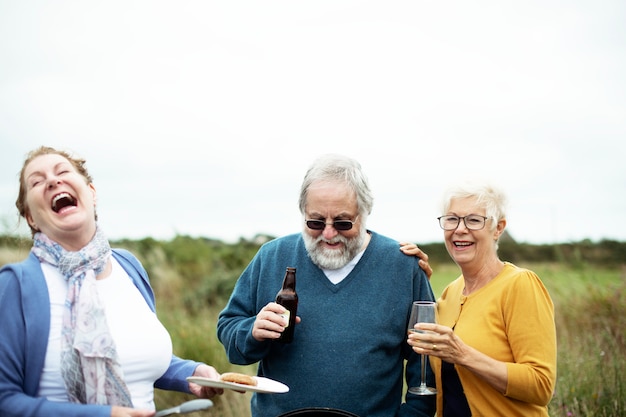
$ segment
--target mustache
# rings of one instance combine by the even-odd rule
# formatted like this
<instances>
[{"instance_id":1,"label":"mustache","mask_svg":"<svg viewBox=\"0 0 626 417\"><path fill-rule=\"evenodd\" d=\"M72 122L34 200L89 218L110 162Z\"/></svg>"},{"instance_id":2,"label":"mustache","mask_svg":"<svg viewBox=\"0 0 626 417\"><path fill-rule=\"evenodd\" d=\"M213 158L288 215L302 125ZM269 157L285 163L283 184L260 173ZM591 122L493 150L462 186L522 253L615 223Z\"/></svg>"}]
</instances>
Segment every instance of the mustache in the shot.
<instances>
[{"instance_id":1,"label":"mustache","mask_svg":"<svg viewBox=\"0 0 626 417\"><path fill-rule=\"evenodd\" d=\"M346 244L349 240L349 239L341 235L336 236L331 239L326 239L321 235L314 239L315 243L326 243L331 244L342 243Z\"/></svg>"}]
</instances>

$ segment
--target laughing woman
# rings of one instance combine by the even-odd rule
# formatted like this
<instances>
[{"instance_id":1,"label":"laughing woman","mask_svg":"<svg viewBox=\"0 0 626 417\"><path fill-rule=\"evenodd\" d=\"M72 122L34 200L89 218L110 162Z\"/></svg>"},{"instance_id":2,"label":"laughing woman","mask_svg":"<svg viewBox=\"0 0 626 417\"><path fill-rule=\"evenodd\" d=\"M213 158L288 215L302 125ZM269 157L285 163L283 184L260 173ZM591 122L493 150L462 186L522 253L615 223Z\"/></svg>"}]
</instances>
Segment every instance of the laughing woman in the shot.
<instances>
[{"instance_id":1,"label":"laughing woman","mask_svg":"<svg viewBox=\"0 0 626 417\"><path fill-rule=\"evenodd\" d=\"M173 356L170 336L156 316L154 295L145 270L136 258L128 251L112 248L97 223L96 206L96 190L83 160L53 148L41 147L28 154L20 174L20 187L16 205L20 214L27 222L33 234L33 245L27 260L4 266L0 271L0 410L2 417L94 417L149 417L154 415L154 387L190 393L207 398L223 392L188 383L185 378L192 375L216 378L220 375L213 367Z\"/></svg>"},{"instance_id":2,"label":"laughing woman","mask_svg":"<svg viewBox=\"0 0 626 417\"><path fill-rule=\"evenodd\" d=\"M433 333L410 333L409 343L417 353L429 355L437 383L437 415L442 417L497 416L519 417L548 416L548 404L552 397L556 381L556 333L552 300L540 279L534 272L500 260L497 253L498 241L506 226L503 194L496 188L486 185L469 185L452 189L446 194L442 215L439 219L447 250L461 270L461 276L447 286L438 300L438 324L418 324L419 328Z\"/></svg>"}]
</instances>

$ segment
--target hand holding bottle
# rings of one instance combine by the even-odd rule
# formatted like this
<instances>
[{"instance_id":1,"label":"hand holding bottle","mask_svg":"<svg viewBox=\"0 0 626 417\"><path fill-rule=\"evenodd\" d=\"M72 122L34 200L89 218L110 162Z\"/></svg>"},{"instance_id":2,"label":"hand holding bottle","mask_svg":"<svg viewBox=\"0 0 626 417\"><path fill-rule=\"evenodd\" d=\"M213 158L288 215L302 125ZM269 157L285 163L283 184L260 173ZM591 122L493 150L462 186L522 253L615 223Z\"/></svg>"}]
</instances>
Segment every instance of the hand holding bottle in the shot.
<instances>
[{"instance_id":1,"label":"hand holding bottle","mask_svg":"<svg viewBox=\"0 0 626 417\"><path fill-rule=\"evenodd\" d=\"M257 341L261 341L271 339L278 339L288 324L283 316L285 314L286 308L274 302L271 302L261 309L257 315L253 326L252 335ZM300 317L296 317L295 322L296 324L300 322Z\"/></svg>"}]
</instances>

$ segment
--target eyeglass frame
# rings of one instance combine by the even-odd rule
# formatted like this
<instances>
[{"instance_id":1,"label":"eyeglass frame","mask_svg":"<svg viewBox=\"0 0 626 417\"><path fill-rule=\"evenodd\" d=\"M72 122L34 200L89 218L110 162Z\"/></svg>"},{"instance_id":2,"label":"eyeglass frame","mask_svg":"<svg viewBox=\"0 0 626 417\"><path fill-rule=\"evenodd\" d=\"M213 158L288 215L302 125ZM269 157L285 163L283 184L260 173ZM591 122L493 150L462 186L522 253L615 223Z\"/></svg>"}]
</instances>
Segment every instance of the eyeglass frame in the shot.
<instances>
[{"instance_id":1,"label":"eyeglass frame","mask_svg":"<svg viewBox=\"0 0 626 417\"><path fill-rule=\"evenodd\" d=\"M462 219L464 224L467 229L475 231L484 229L487 220L491 219L491 217L474 214L469 214L471 215L464 216L446 215L438 217L437 219L441 228L446 231L456 230L459 226ZM482 225L480 228L473 228L468 225L466 219L466 218L470 217L476 217L484 219ZM442 219L451 217L457 217L457 223L455 227L447 229L442 225Z\"/></svg>"},{"instance_id":2,"label":"eyeglass frame","mask_svg":"<svg viewBox=\"0 0 626 417\"><path fill-rule=\"evenodd\" d=\"M320 219L305 219L305 225L311 230L319 231L323 231L327 226L331 226L339 232L352 230L353 227L359 215L357 215L354 221L345 219L341 219L333 220L333 222L329 223L324 220ZM316 224L323 224L322 228L314 228L309 225L309 222ZM350 225L346 228L338 228L337 225L339 223L345 223Z\"/></svg>"}]
</instances>

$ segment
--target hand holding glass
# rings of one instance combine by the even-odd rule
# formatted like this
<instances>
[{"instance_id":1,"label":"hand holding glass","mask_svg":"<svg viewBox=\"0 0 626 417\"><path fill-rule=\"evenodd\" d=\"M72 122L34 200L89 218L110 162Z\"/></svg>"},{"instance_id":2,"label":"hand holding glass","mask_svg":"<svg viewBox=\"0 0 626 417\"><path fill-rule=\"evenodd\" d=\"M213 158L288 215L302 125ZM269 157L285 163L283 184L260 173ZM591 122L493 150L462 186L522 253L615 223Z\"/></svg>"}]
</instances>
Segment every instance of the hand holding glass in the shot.
<instances>
[{"instance_id":1,"label":"hand holding glass","mask_svg":"<svg viewBox=\"0 0 626 417\"><path fill-rule=\"evenodd\" d=\"M415 329L414 327L416 323L436 323L436 303L427 301L416 301L412 303L411 312L408 325L408 333L424 333L424 331ZM429 387L426 384L426 359L427 355L421 354L421 382L419 387L409 387L408 392L417 395L433 395L437 392L435 388Z\"/></svg>"}]
</instances>

